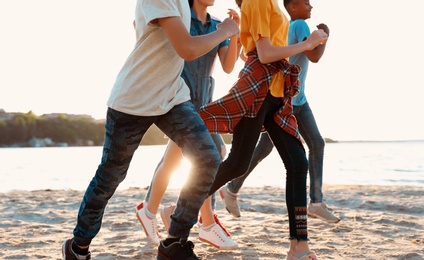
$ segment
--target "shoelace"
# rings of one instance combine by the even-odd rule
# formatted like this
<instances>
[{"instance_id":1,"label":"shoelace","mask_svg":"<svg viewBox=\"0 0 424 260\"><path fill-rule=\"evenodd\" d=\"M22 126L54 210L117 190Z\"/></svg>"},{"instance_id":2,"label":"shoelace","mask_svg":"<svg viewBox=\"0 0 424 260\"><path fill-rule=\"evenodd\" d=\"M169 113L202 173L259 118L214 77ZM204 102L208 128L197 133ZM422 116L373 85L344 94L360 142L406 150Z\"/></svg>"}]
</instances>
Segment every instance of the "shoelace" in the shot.
<instances>
[{"instance_id":1,"label":"shoelace","mask_svg":"<svg viewBox=\"0 0 424 260\"><path fill-rule=\"evenodd\" d=\"M231 236L230 234L223 226L220 222L217 216L217 214L214 214L214 219L217 225L218 224L221 228L226 234L226 235L230 237Z\"/></svg>"},{"instance_id":2,"label":"shoelace","mask_svg":"<svg viewBox=\"0 0 424 260\"><path fill-rule=\"evenodd\" d=\"M192 241L188 241L187 238L181 238L180 241L180 243L183 249L189 254L186 255L191 256L195 256L194 252L193 251L194 247L194 243Z\"/></svg>"}]
</instances>

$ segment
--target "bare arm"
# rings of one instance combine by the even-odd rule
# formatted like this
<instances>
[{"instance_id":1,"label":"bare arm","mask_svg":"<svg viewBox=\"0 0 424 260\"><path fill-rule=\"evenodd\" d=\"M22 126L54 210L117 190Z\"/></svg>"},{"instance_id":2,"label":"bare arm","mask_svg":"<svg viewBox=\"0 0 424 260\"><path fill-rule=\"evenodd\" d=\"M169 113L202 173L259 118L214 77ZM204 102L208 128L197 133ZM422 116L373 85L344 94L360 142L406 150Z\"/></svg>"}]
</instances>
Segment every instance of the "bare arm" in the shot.
<instances>
[{"instance_id":1,"label":"bare arm","mask_svg":"<svg viewBox=\"0 0 424 260\"><path fill-rule=\"evenodd\" d=\"M302 42L295 44L287 46L273 46L270 41L269 37L261 37L256 43L257 50L259 59L262 63L269 63L284 59L296 54L313 49L319 45L327 40L328 36L324 31L320 29L312 32L309 38Z\"/></svg>"},{"instance_id":2,"label":"bare arm","mask_svg":"<svg viewBox=\"0 0 424 260\"><path fill-rule=\"evenodd\" d=\"M319 45L313 49L308 51L306 51L304 52L310 61L315 63L319 61L323 54L324 54L327 40L325 42ZM327 25L320 23L317 27L318 29L322 29L329 37L329 29Z\"/></svg>"},{"instance_id":3,"label":"bare arm","mask_svg":"<svg viewBox=\"0 0 424 260\"><path fill-rule=\"evenodd\" d=\"M218 51L218 55L224 72L228 74L232 72L241 50L241 45L239 41L238 35L236 35L232 37L231 36L229 45L221 48ZM240 20L238 14L235 10L231 9L230 8L228 13L230 18L234 20L238 25L240 24Z\"/></svg>"},{"instance_id":4,"label":"bare arm","mask_svg":"<svg viewBox=\"0 0 424 260\"><path fill-rule=\"evenodd\" d=\"M220 24L215 32L209 34L198 36L191 36L185 27L180 17L167 17L158 19L158 22L169 39L179 56L181 56L184 60L189 61L193 60L205 54L224 40L238 34L239 30L236 22L229 18L226 19Z\"/></svg>"}]
</instances>

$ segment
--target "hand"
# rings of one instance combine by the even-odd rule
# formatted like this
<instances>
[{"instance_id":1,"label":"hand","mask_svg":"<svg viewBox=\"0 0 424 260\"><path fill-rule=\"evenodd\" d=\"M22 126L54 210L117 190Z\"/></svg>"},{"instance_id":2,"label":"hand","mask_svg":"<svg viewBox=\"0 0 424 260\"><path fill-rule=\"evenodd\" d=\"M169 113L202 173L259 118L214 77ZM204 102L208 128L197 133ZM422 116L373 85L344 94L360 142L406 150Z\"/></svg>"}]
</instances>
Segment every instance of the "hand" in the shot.
<instances>
[{"instance_id":1,"label":"hand","mask_svg":"<svg viewBox=\"0 0 424 260\"><path fill-rule=\"evenodd\" d=\"M239 15L236 11L232 9L227 9L230 10L226 13L230 16L228 17L232 19L237 23L238 27L240 24L240 19Z\"/></svg>"},{"instance_id":2,"label":"hand","mask_svg":"<svg viewBox=\"0 0 424 260\"><path fill-rule=\"evenodd\" d=\"M226 18L223 22L218 24L216 29L223 30L227 33L227 38L229 38L231 37L239 34L239 28L235 20L234 20L230 18Z\"/></svg>"},{"instance_id":3,"label":"hand","mask_svg":"<svg viewBox=\"0 0 424 260\"><path fill-rule=\"evenodd\" d=\"M330 31L327 25L322 23L321 22L318 26L317 24L317 28L320 29L322 29L329 37Z\"/></svg>"},{"instance_id":4,"label":"hand","mask_svg":"<svg viewBox=\"0 0 424 260\"><path fill-rule=\"evenodd\" d=\"M313 31L310 36L307 40L311 45L311 46L310 50L314 49L317 46L321 44L325 44L328 38L328 34L322 29L318 29L318 30Z\"/></svg>"}]
</instances>

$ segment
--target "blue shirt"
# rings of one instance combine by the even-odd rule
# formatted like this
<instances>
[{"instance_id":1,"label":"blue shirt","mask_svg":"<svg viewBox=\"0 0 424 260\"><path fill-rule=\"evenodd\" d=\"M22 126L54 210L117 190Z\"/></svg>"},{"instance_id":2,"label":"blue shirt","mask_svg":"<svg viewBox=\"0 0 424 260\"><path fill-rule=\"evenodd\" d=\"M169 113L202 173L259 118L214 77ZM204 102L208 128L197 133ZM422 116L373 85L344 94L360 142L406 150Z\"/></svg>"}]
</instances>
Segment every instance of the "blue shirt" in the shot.
<instances>
[{"instance_id":1,"label":"blue shirt","mask_svg":"<svg viewBox=\"0 0 424 260\"><path fill-rule=\"evenodd\" d=\"M214 48L206 54L192 61L184 63L184 68L181 76L183 78L190 89L191 100L196 108L196 109L203 105L212 101L214 86L214 80L211 75L213 71L214 63L220 48L229 45L229 40L227 39ZM191 10L191 17L190 34L194 36L207 34L216 31L216 27L221 21L212 17L208 12L206 24L204 24L197 18L192 8Z\"/></svg>"},{"instance_id":2,"label":"blue shirt","mask_svg":"<svg viewBox=\"0 0 424 260\"><path fill-rule=\"evenodd\" d=\"M308 70L309 60L307 56L302 52L301 53L294 55L289 58L290 63L299 65L301 67L301 71L299 75L300 86L299 87L299 94L292 98L292 103L295 106L300 106L306 103L307 101L305 93L305 83ZM298 43L303 41L310 36L310 30L305 20L296 20L294 21L290 21L290 25L288 35L288 44L290 45Z\"/></svg>"}]
</instances>

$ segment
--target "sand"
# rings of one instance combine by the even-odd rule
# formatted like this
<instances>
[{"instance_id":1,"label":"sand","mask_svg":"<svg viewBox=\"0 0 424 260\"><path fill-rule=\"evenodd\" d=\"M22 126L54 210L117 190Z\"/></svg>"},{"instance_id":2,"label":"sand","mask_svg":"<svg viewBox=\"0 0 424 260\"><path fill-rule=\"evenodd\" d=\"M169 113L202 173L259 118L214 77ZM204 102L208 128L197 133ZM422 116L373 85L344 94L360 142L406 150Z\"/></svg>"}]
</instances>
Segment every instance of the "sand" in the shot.
<instances>
[{"instance_id":1,"label":"sand","mask_svg":"<svg viewBox=\"0 0 424 260\"><path fill-rule=\"evenodd\" d=\"M342 220L336 224L330 224L318 219L309 218L308 222L311 247L321 259L402 259L413 260L424 259L424 187L326 185L324 189L326 202ZM38 190L0 193L0 259L61 259L61 243L67 238L71 237L83 191L65 190ZM288 248L288 220L284 197L284 189L271 187L253 188L242 188L239 199L242 212L242 218L234 218L224 210L221 199L217 197L217 212L221 221L239 245L238 249L231 251L221 251L198 240L198 227L194 225L190 238L195 244L195 252L204 259L284 259ZM155 259L157 248L150 244L135 216L134 206L145 197L146 188L132 188L125 190L117 191L109 203L103 221L102 229L91 245L93 259ZM162 205L167 205L176 201L178 190L168 190ZM165 232L159 216L159 232L164 236Z\"/></svg>"}]
</instances>

